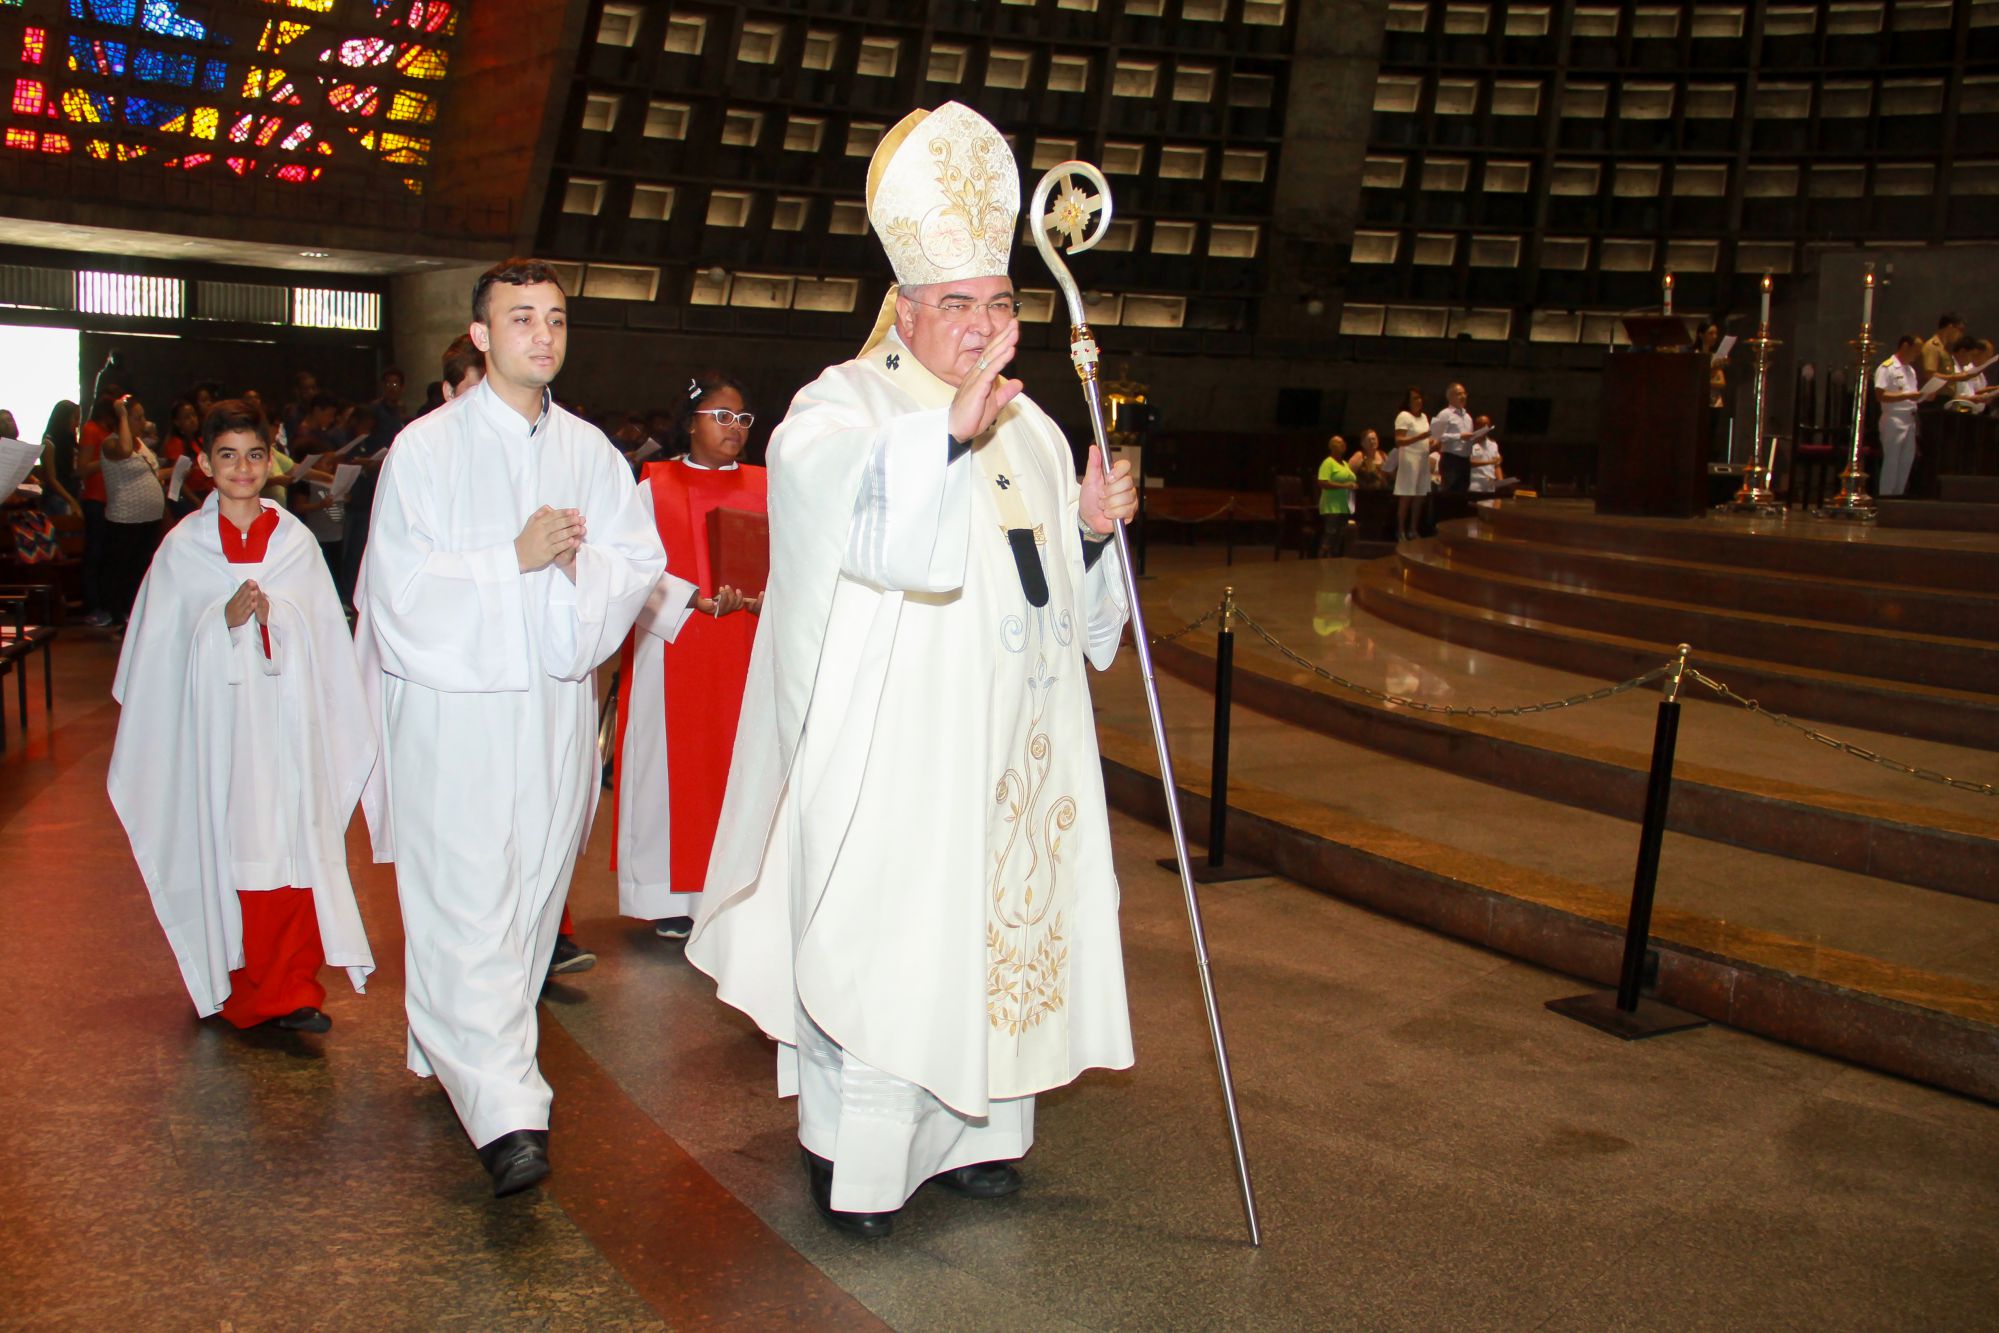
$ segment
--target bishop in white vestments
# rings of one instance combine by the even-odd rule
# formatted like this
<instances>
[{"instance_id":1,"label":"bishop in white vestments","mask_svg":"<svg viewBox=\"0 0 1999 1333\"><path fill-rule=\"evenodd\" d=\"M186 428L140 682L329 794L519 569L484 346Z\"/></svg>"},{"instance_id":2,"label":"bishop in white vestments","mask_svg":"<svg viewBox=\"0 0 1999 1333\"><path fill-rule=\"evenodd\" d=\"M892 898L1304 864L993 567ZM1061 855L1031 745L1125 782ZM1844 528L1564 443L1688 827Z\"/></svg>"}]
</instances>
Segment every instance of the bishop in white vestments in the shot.
<instances>
[{"instance_id":1,"label":"bishop in white vestments","mask_svg":"<svg viewBox=\"0 0 1999 1333\"><path fill-rule=\"evenodd\" d=\"M1034 1096L1094 1067L1125 1068L1132 1060L1109 830L1085 667L1108 668L1127 617L1111 531L1137 507L1126 465L1108 473L1093 451L1080 485L1067 443L1050 418L1001 373L1018 343L1017 306L1006 268L1019 200L1018 172L1002 137L977 114L955 103L907 117L883 140L869 171L868 206L899 278L867 347L799 392L769 447L771 567L717 839L687 956L778 1043L780 1093L800 1095L800 1133L816 1204L835 1226L869 1237L888 1233L894 1212L926 1180L977 1198L1012 1192L1033 1135Z\"/></svg>"},{"instance_id":2,"label":"bishop in white vestments","mask_svg":"<svg viewBox=\"0 0 1999 1333\"><path fill-rule=\"evenodd\" d=\"M594 669L618 648L664 569L664 553L626 464L600 431L552 403L546 387L560 369L566 347L565 299L552 269L534 260L510 260L483 275L475 289L471 335L488 360L485 381L402 431L381 474L363 581L361 651L377 665L384 762L365 802L378 860L394 860L407 938L408 1063L413 1072L439 1077L501 1195L527 1188L544 1177L551 1091L538 1069L536 1004L552 952L567 886L599 792Z\"/></svg>"}]
</instances>

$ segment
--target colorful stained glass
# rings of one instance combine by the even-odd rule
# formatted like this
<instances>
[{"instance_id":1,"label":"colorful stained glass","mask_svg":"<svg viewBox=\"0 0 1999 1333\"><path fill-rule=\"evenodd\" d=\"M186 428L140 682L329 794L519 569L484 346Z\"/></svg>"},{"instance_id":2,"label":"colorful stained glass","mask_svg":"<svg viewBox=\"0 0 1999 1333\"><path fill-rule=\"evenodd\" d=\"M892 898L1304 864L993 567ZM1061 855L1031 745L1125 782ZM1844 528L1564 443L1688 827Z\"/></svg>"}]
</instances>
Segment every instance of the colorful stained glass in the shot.
<instances>
[{"instance_id":1,"label":"colorful stained glass","mask_svg":"<svg viewBox=\"0 0 1999 1333\"><path fill-rule=\"evenodd\" d=\"M386 120L411 128L436 121L436 84L446 76L460 5L450 0L266 0L267 7L210 6L197 0L60 0L77 25L55 24L62 69L54 79L20 77L5 108L8 149L62 154L75 148L103 161L147 160L178 171L219 170L302 185L370 170L369 163L395 167L390 177L419 193L432 142L418 133L362 133L365 124ZM48 26L24 28L19 69L47 65ZM103 128L79 142L22 122L30 117ZM220 140L272 151L272 155L222 157L182 148ZM14 7L24 0L0 0L0 7ZM254 59L281 60L281 69Z\"/></svg>"}]
</instances>

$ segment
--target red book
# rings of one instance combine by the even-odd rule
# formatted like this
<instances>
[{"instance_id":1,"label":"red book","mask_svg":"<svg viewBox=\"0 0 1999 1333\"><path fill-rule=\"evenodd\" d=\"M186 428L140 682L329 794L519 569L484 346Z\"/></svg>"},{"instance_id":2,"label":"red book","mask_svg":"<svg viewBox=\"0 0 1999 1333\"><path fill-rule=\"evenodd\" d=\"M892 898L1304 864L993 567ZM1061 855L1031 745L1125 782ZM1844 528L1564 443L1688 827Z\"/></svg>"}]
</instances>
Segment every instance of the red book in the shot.
<instances>
[{"instance_id":1,"label":"red book","mask_svg":"<svg viewBox=\"0 0 1999 1333\"><path fill-rule=\"evenodd\" d=\"M709 564L714 586L702 590L710 594L723 585L734 587L746 597L755 597L764 591L769 571L769 529L767 515L761 512L717 506L706 515Z\"/></svg>"}]
</instances>

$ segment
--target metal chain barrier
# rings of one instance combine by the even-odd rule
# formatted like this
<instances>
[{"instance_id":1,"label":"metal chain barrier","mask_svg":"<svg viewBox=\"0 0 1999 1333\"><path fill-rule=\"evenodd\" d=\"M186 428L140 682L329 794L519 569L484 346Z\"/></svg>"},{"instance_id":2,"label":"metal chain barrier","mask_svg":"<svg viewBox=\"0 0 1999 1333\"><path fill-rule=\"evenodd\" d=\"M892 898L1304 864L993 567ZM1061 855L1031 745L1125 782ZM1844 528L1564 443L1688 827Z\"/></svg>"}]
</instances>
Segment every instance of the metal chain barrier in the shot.
<instances>
[{"instance_id":1,"label":"metal chain barrier","mask_svg":"<svg viewBox=\"0 0 1999 1333\"><path fill-rule=\"evenodd\" d=\"M1388 693L1338 675L1299 654L1280 641L1237 604L1234 614L1269 646L1292 663L1335 685L1379 702L1431 714L1464 717L1514 717L1553 711L1608 699L1658 680L1669 674L1677 664L1677 659L1669 660L1641 675L1597 690L1557 700L1507 707L1488 707L1440 705Z\"/></svg>"},{"instance_id":2,"label":"metal chain barrier","mask_svg":"<svg viewBox=\"0 0 1999 1333\"><path fill-rule=\"evenodd\" d=\"M1217 605L1201 617L1169 633L1153 636L1149 642L1155 645L1170 643L1198 629L1212 621L1221 614L1223 609L1221 605Z\"/></svg>"},{"instance_id":3,"label":"metal chain barrier","mask_svg":"<svg viewBox=\"0 0 1999 1333\"><path fill-rule=\"evenodd\" d=\"M1989 783L1977 783L1948 776L1935 770L1920 768L1906 764L1806 726L1784 715L1762 707L1756 700L1746 698L1695 668L1688 673L1693 681L1725 699L1780 726L1800 733L1813 742L1902 774L1964 791L1987 796L1999 795L1999 786Z\"/></svg>"}]
</instances>

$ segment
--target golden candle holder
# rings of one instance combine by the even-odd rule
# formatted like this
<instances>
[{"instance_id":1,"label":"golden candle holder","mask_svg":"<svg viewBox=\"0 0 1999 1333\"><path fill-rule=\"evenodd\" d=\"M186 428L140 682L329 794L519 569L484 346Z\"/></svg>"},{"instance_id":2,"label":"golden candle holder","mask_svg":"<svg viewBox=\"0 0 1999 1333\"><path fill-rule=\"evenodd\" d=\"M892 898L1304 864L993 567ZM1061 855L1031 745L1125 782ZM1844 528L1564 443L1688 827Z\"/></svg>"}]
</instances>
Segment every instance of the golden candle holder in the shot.
<instances>
[{"instance_id":1,"label":"golden candle holder","mask_svg":"<svg viewBox=\"0 0 1999 1333\"><path fill-rule=\"evenodd\" d=\"M1786 516L1788 511L1771 488L1776 458L1776 437L1769 436L1767 459L1763 454L1767 413L1768 368L1773 350L1783 344L1769 336L1767 314L1759 328L1758 336L1746 342L1755 354L1755 373L1753 390L1752 432L1750 456L1743 468L1743 485L1730 500L1717 508L1717 512Z\"/></svg>"},{"instance_id":2,"label":"golden candle holder","mask_svg":"<svg viewBox=\"0 0 1999 1333\"><path fill-rule=\"evenodd\" d=\"M1875 279L1873 267L1870 263L1864 278L1863 322L1858 337L1846 344L1854 350L1856 369L1854 389L1854 409L1848 465L1841 475L1842 489L1816 512L1819 517L1854 522L1874 522L1878 516L1875 500L1868 492L1868 480L1862 457L1866 411L1873 361L1881 346L1871 336L1872 313Z\"/></svg>"}]
</instances>

